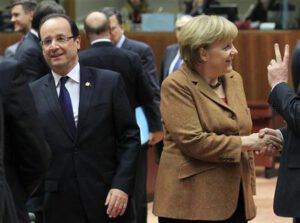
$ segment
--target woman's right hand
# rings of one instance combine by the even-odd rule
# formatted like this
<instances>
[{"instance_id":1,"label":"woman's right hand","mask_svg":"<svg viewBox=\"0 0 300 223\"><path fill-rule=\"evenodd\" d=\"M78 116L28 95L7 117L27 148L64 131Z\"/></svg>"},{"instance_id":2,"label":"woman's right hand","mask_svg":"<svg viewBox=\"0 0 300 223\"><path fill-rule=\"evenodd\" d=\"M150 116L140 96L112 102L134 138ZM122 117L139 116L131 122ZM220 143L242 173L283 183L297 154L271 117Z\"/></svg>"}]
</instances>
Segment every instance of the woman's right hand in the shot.
<instances>
[{"instance_id":1,"label":"woman's right hand","mask_svg":"<svg viewBox=\"0 0 300 223\"><path fill-rule=\"evenodd\" d=\"M266 134L262 136L258 133L254 133L248 136L243 136L241 137L243 149L244 151L253 150L259 151L264 150L267 148L269 149L280 150L282 149L282 143L283 145L282 138L277 135L270 134Z\"/></svg>"}]
</instances>

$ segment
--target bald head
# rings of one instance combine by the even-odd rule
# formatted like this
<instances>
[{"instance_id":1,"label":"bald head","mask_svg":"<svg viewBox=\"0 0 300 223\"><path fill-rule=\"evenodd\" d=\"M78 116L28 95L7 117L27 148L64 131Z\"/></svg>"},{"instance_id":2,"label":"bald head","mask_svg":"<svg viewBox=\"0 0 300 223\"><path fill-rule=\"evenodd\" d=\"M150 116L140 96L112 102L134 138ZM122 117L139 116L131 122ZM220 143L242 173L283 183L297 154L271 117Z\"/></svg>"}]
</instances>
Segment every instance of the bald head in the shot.
<instances>
[{"instance_id":1,"label":"bald head","mask_svg":"<svg viewBox=\"0 0 300 223\"><path fill-rule=\"evenodd\" d=\"M84 27L86 34L88 37L89 38L108 38L110 37L109 32L109 20L105 14L101 12L96 11L87 15L84 21ZM92 41L94 40L89 40Z\"/></svg>"}]
</instances>

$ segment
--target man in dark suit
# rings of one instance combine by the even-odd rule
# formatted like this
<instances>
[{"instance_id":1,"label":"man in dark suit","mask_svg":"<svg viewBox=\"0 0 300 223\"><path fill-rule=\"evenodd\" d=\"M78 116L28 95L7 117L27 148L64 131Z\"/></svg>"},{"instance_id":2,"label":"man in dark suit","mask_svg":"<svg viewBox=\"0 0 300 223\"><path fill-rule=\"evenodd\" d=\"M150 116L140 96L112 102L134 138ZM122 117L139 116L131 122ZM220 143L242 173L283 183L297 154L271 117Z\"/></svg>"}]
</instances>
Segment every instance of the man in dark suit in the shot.
<instances>
[{"instance_id":1,"label":"man in dark suit","mask_svg":"<svg viewBox=\"0 0 300 223\"><path fill-rule=\"evenodd\" d=\"M12 196L11 191L7 183L5 176L5 171L3 158L4 152L4 118L2 104L1 95L0 98L0 223L14 223L18 222L15 205Z\"/></svg>"},{"instance_id":2,"label":"man in dark suit","mask_svg":"<svg viewBox=\"0 0 300 223\"><path fill-rule=\"evenodd\" d=\"M133 110L139 106L151 103L153 98L153 94L152 89L149 85L149 78L143 71L139 56L132 52L115 47L110 41L109 24L109 20L104 13L96 11L89 14L84 21L84 28L88 39L91 45L91 47L79 53L79 60L81 65L113 70L121 74L125 83L126 92L130 103Z\"/></svg>"},{"instance_id":3,"label":"man in dark suit","mask_svg":"<svg viewBox=\"0 0 300 223\"><path fill-rule=\"evenodd\" d=\"M25 73L29 81L33 81L46 74L49 73L50 70L46 62L43 57L38 35L37 32L41 19L45 16L52 13L65 13L64 8L60 5L53 1L41 1L36 7L33 14L32 23L32 29L26 33L23 39L19 45L16 52L15 58L21 63L24 68ZM29 0L22 0L19 2L27 1Z\"/></svg>"},{"instance_id":4,"label":"man in dark suit","mask_svg":"<svg viewBox=\"0 0 300 223\"><path fill-rule=\"evenodd\" d=\"M300 223L300 177L300 152L299 148L300 144L300 98L299 100L300 92L300 88L293 90L288 86L289 45L285 45L285 50L283 60L281 56L278 44L275 44L275 59L272 59L268 67L268 77L269 83L272 89L268 100L271 105L284 119L287 124L287 127L280 130L284 140L283 152L282 150L280 165L274 200L274 211L277 215L287 217L295 217L294 222ZM269 128L265 133L272 132Z\"/></svg>"},{"instance_id":5,"label":"man in dark suit","mask_svg":"<svg viewBox=\"0 0 300 223\"><path fill-rule=\"evenodd\" d=\"M147 200L146 191L147 169L147 153L149 145L152 146L160 142L163 138L162 126L160 113L159 109L160 99L160 88L158 83L156 67L153 54L150 46L142 42L130 39L127 38L124 34L124 27L123 18L120 12L114 8L106 7L102 11L107 14L110 20L111 35L111 39L114 45L115 45L119 48L127 49L136 53L140 56L143 66L143 70L150 79L150 84L153 90L154 94L153 102L151 105L147 105L143 107L148 124L149 128L149 141L142 145L142 149L139 156L138 163L136 178L135 193L134 193L136 205L137 221L139 223L147 223Z\"/></svg>"},{"instance_id":6,"label":"man in dark suit","mask_svg":"<svg viewBox=\"0 0 300 223\"><path fill-rule=\"evenodd\" d=\"M11 13L11 21L13 25L14 31L22 34L22 39L31 29L31 24L34 10L37 4L38 3L34 0L16 0L10 5ZM15 58L17 49L20 44L21 41L19 41L14 44L6 48L5 53L5 57L10 58Z\"/></svg>"},{"instance_id":7,"label":"man in dark suit","mask_svg":"<svg viewBox=\"0 0 300 223\"><path fill-rule=\"evenodd\" d=\"M161 65L160 86L162 82L170 73L171 73L179 68L183 61L180 55L179 48L178 44L176 43L168 46L167 47L164 53L163 60ZM175 27L176 36L177 40L180 33L181 28L193 17L189 15L182 15L176 20Z\"/></svg>"},{"instance_id":8,"label":"man in dark suit","mask_svg":"<svg viewBox=\"0 0 300 223\"><path fill-rule=\"evenodd\" d=\"M78 223L105 223L114 222L125 223L134 221L133 212L129 195L131 194L134 180L136 159L140 148L138 127L135 122L133 114L122 83L122 77L116 72L81 66L78 62L78 51L80 47L80 40L79 31L75 23L68 16L56 14L46 16L42 21L39 31L44 56L51 69L51 73L30 84L36 103L40 119L42 123L46 139L53 153L53 158L45 182L44 208L45 222L50 223L63 223L67 222Z\"/></svg>"},{"instance_id":9,"label":"man in dark suit","mask_svg":"<svg viewBox=\"0 0 300 223\"><path fill-rule=\"evenodd\" d=\"M25 206L25 202L28 197L37 187L40 183L46 172L50 161L50 151L44 140L43 133L37 121L37 112L32 97L31 93L26 82L26 78L20 64L16 61L10 59L5 59L0 65L0 93L3 105L5 137L4 158L6 177L12 192L16 207L19 220L20 223L25 223L29 222L27 211Z\"/></svg>"}]
</instances>

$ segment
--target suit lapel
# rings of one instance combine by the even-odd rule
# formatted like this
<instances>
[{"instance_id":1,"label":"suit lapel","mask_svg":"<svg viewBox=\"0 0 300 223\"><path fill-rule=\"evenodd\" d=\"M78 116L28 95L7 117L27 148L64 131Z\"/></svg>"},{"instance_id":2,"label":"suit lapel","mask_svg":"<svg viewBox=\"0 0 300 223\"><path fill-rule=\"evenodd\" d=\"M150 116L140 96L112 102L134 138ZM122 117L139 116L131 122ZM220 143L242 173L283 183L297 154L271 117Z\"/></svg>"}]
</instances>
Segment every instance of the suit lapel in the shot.
<instances>
[{"instance_id":1,"label":"suit lapel","mask_svg":"<svg viewBox=\"0 0 300 223\"><path fill-rule=\"evenodd\" d=\"M47 81L45 82L44 87L44 94L48 102L49 107L52 112L62 127L69 137L73 138L73 137L69 129L64 116L58 100L58 98L55 84L54 79L50 73Z\"/></svg>"},{"instance_id":2,"label":"suit lapel","mask_svg":"<svg viewBox=\"0 0 300 223\"><path fill-rule=\"evenodd\" d=\"M196 83L197 88L205 95L217 104L234 113L235 113L233 109L230 106L229 108L230 103L226 104L222 99L220 99L217 95L202 78L200 75L195 72L191 71L185 64L179 69L183 69L184 72L195 85ZM225 89L226 97L227 99L233 97L233 94L235 94L234 90L232 86L232 83L229 82L233 80L229 80L228 76L232 76L232 74L226 74L225 77Z\"/></svg>"},{"instance_id":3,"label":"suit lapel","mask_svg":"<svg viewBox=\"0 0 300 223\"><path fill-rule=\"evenodd\" d=\"M79 133L86 118L87 117L90 106L93 90L94 92L95 84L94 77L90 70L82 66L80 68L80 94L79 105L78 118L77 131L77 135L79 135Z\"/></svg>"}]
</instances>

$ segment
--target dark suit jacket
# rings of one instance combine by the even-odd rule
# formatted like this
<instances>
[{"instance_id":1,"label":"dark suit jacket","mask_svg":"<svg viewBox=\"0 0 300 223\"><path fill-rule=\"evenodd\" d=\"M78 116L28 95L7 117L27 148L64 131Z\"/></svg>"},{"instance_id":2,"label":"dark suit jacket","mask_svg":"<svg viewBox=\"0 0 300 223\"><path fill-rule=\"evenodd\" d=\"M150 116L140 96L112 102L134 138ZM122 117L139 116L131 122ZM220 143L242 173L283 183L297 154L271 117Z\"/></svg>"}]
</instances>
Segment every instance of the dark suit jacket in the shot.
<instances>
[{"instance_id":1,"label":"dark suit jacket","mask_svg":"<svg viewBox=\"0 0 300 223\"><path fill-rule=\"evenodd\" d=\"M274 200L274 211L277 215L289 217L300 217L300 148L300 102L299 98L300 92L300 88L296 93L285 83L280 83L274 87L269 97L269 102L276 111L283 117L287 124L287 128L283 129L282 131L284 138L284 147L282 152L279 171Z\"/></svg>"},{"instance_id":2,"label":"dark suit jacket","mask_svg":"<svg viewBox=\"0 0 300 223\"><path fill-rule=\"evenodd\" d=\"M129 194L133 188L136 160L140 145L139 130L137 126L122 84L122 77L116 72L80 66L80 84L79 113L76 138L73 138L68 128L59 104L53 76L49 74L30 84L35 100L46 138L53 152L53 159L45 181L45 201L44 209L47 222L52 223L63 223L67 222L82 223L81 215L86 215L90 222L109 222L106 212L105 199L110 188L117 188ZM130 203L124 216L118 218L121 223L130 222L132 209Z\"/></svg>"},{"instance_id":3,"label":"dark suit jacket","mask_svg":"<svg viewBox=\"0 0 300 223\"><path fill-rule=\"evenodd\" d=\"M16 205L19 218L21 223L25 222L29 222L27 211L25 207L25 200L36 188L45 174L50 160L50 151L45 143L39 123L37 121L37 112L32 97L31 93L26 83L26 79L19 63L13 60L4 60L0 65L0 94L2 98L4 111L5 127L5 160L6 176L12 191Z\"/></svg>"},{"instance_id":4,"label":"dark suit jacket","mask_svg":"<svg viewBox=\"0 0 300 223\"><path fill-rule=\"evenodd\" d=\"M15 205L12 196L11 191L7 183L5 176L5 171L3 159L4 147L4 119L1 96L0 97L0 223L14 223L18 222Z\"/></svg>"},{"instance_id":5,"label":"dark suit jacket","mask_svg":"<svg viewBox=\"0 0 300 223\"><path fill-rule=\"evenodd\" d=\"M115 71L121 74L125 83L125 87L128 98L132 108L134 109L139 106L151 103L153 98L153 92L150 86L148 77L143 71L139 56L134 53L124 49L120 49L114 46L109 42L100 42L93 44L90 48L80 52L79 56L80 60L80 64L86 66L90 66L98 68L107 69Z\"/></svg>"},{"instance_id":6,"label":"dark suit jacket","mask_svg":"<svg viewBox=\"0 0 300 223\"><path fill-rule=\"evenodd\" d=\"M162 131L162 126L160 113L159 109L160 99L160 88L158 82L157 75L157 71L152 50L151 49L148 45L142 42L126 38L122 46L122 48L132 51L136 53L140 56L142 63L144 72L147 74L150 79L151 86L153 90L154 94L154 100L152 104L143 107L146 115L149 127L150 132L158 131Z\"/></svg>"},{"instance_id":7,"label":"dark suit jacket","mask_svg":"<svg viewBox=\"0 0 300 223\"><path fill-rule=\"evenodd\" d=\"M179 48L178 44L174 44L167 46L167 48L165 50L162 63L161 66L160 84L161 85L163 80L169 75L169 70L172 62L176 56Z\"/></svg>"},{"instance_id":8,"label":"dark suit jacket","mask_svg":"<svg viewBox=\"0 0 300 223\"><path fill-rule=\"evenodd\" d=\"M37 79L42 76L50 72L50 69L44 59L38 37L33 34L29 31L25 36L23 40L18 47L15 55L15 59L17 59L22 65L24 69L26 77L27 77L28 81L32 81Z\"/></svg>"}]
</instances>

